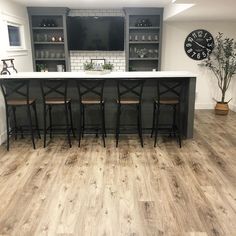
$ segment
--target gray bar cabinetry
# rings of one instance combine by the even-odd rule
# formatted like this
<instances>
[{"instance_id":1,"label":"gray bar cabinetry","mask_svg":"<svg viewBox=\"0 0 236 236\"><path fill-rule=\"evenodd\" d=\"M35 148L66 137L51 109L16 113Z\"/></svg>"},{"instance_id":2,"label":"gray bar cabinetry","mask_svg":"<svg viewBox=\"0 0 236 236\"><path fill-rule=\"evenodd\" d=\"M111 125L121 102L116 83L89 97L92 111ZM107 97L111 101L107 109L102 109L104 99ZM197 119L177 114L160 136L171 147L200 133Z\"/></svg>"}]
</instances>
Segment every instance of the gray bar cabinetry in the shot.
<instances>
[{"instance_id":1,"label":"gray bar cabinetry","mask_svg":"<svg viewBox=\"0 0 236 236\"><path fill-rule=\"evenodd\" d=\"M161 48L162 38L163 8L125 8L126 22L126 41L125 39L126 47L126 71L145 71L160 70L161 60Z\"/></svg>"},{"instance_id":2,"label":"gray bar cabinetry","mask_svg":"<svg viewBox=\"0 0 236 236\"><path fill-rule=\"evenodd\" d=\"M47 7L49 8L41 7L28 7L28 11L30 28L31 32L32 54L33 61L34 71L69 71L69 58L67 42L67 34L66 21L67 13L69 9L65 8L61 8Z\"/></svg>"}]
</instances>

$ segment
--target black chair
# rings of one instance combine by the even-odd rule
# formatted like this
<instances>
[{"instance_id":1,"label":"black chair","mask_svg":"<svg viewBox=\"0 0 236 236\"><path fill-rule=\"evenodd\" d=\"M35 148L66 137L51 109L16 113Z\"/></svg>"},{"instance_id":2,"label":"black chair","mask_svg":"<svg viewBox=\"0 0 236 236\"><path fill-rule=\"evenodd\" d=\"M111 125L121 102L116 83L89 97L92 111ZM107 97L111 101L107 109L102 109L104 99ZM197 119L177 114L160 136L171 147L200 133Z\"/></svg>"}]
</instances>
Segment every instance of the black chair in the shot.
<instances>
[{"instance_id":1,"label":"black chair","mask_svg":"<svg viewBox=\"0 0 236 236\"><path fill-rule=\"evenodd\" d=\"M40 83L42 93L44 110L44 143L44 147L46 147L46 144L47 134L49 130L50 136L51 139L53 131L63 131L66 129L67 136L69 145L71 148L71 132L75 138L75 135L73 125L72 113L71 102L71 98L67 98L68 82L66 79L50 79L48 80L44 79L46 80L41 80ZM62 112L62 116L64 115L65 119L65 124L52 124L52 111L53 107L63 107L64 113L64 114ZM49 125L47 128L47 114L49 114Z\"/></svg>"},{"instance_id":2,"label":"black chair","mask_svg":"<svg viewBox=\"0 0 236 236\"><path fill-rule=\"evenodd\" d=\"M122 108L122 106L132 106L136 108L137 110L137 127L140 139L141 145L143 147L142 126L142 96L143 88L145 80L139 79L119 79L121 80L117 80L117 89L118 93L117 106L117 114L116 135L116 147L118 147L119 136L120 132L120 119Z\"/></svg>"},{"instance_id":3,"label":"black chair","mask_svg":"<svg viewBox=\"0 0 236 236\"><path fill-rule=\"evenodd\" d=\"M182 144L182 126L181 105L181 101L183 90L184 85L184 81L176 80L171 79L171 80L165 79L167 80L158 80L157 83L157 97L158 98L154 99L153 106L153 120L151 138L155 132L154 148L155 146L156 148L158 133L159 131L165 134L169 134L171 137L172 133L178 140L180 148L181 148ZM173 114L172 119L172 123L170 124L163 124L166 126L161 128L160 119L161 110L165 108L163 107L167 107L171 108Z\"/></svg>"},{"instance_id":4,"label":"black chair","mask_svg":"<svg viewBox=\"0 0 236 236\"><path fill-rule=\"evenodd\" d=\"M37 114L36 105L36 99L33 99L29 97L29 86L30 82L29 80L21 79L2 79L1 81L0 79L1 88L3 95L5 103L6 113L6 117L7 139L7 150L9 150L9 139L11 134L15 134L15 139L17 139L18 131L22 132L21 133L21 137L23 138L23 132L25 131L24 126L18 126L17 122L16 113L17 108L22 107L26 107L27 109L27 113L28 125L31 136L33 147L35 150L34 131L31 112L31 108L33 108L34 113L35 117L35 124L39 139L40 137L40 131L39 131ZM10 131L10 114L12 110L13 118L13 127Z\"/></svg>"},{"instance_id":5,"label":"black chair","mask_svg":"<svg viewBox=\"0 0 236 236\"><path fill-rule=\"evenodd\" d=\"M79 146L80 148L81 137L85 136L84 135L85 129L85 108L89 106L97 106L99 107L100 115L100 124L95 126L96 131L97 131L96 135L98 135L98 130L101 130L104 148L105 146L105 138L106 134L105 121L105 102L103 98L103 93L105 81L104 79L77 79L76 82L79 95L80 112L79 129L78 128L79 136ZM87 124L87 127L92 126Z\"/></svg>"}]
</instances>

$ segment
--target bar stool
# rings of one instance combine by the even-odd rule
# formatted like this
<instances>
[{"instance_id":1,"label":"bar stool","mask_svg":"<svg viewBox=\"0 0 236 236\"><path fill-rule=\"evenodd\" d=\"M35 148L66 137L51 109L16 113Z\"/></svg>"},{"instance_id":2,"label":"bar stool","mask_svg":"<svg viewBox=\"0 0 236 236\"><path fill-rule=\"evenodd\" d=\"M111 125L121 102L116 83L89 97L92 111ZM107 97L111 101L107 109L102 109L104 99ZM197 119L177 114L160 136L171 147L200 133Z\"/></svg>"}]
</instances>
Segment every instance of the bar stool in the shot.
<instances>
[{"instance_id":1,"label":"bar stool","mask_svg":"<svg viewBox=\"0 0 236 236\"><path fill-rule=\"evenodd\" d=\"M98 130L101 130L104 148L105 146L105 138L106 134L105 121L105 102L103 98L103 93L105 81L104 79L77 79L76 82L79 95L80 114L79 129L78 128L79 136L79 146L80 148L81 137L85 136L84 135L85 127L85 114L86 110L85 109L86 107L97 106L99 107L100 115L100 122L99 127L96 128L98 134Z\"/></svg>"},{"instance_id":2,"label":"bar stool","mask_svg":"<svg viewBox=\"0 0 236 236\"><path fill-rule=\"evenodd\" d=\"M154 132L155 132L154 148L155 146L156 148L158 133L160 130L165 131L162 133L172 134L177 138L180 147L181 149L182 143L182 128L181 105L181 100L183 89L184 82L183 81L169 80L158 80L157 83L157 97L158 98L154 99L153 106L153 120L151 137L152 137ZM161 109L164 107L169 107L171 108L173 113L172 118L172 123L170 124L165 124L168 126L165 128L161 128L160 125L160 119Z\"/></svg>"},{"instance_id":3,"label":"bar stool","mask_svg":"<svg viewBox=\"0 0 236 236\"><path fill-rule=\"evenodd\" d=\"M31 136L33 147L35 150L34 132L31 112L31 108L33 109L35 118L35 124L39 139L40 137L41 139L38 123L37 111L36 106L36 99L33 99L29 97L29 84L30 84L29 80L21 79L4 79L0 81L2 93L4 98L5 103L6 115L7 140L7 149L9 152L9 142L10 134L14 134L15 136L15 140L17 139L17 135L19 130L21 132L21 136L23 139L23 126L18 127L16 113L16 109L20 107L26 107L27 109L27 114L28 124ZM10 120L9 122L11 110L12 110L14 127L10 131Z\"/></svg>"},{"instance_id":4,"label":"bar stool","mask_svg":"<svg viewBox=\"0 0 236 236\"><path fill-rule=\"evenodd\" d=\"M121 80L117 80L117 84L118 98L116 102L117 102L117 114L116 135L116 147L118 147L119 138L120 130L120 119L122 106L132 106L136 108L137 110L137 125L138 133L140 138L141 146L143 147L142 126L142 96L143 88L145 80L139 79L119 79Z\"/></svg>"},{"instance_id":5,"label":"bar stool","mask_svg":"<svg viewBox=\"0 0 236 236\"><path fill-rule=\"evenodd\" d=\"M71 148L71 132L75 138L75 135L73 125L72 113L71 104L71 98L67 98L68 82L66 79L54 79L46 80L46 79L40 81L41 91L42 92L44 112L43 111L44 121L44 149L46 146L46 142L48 130L50 134L50 139L52 138L52 134L53 130L64 130L63 126L65 126L69 145ZM63 107L64 109L64 114L61 115L65 117L65 124L60 125L58 124L52 124L52 111L53 107ZM49 116L49 127L47 127L47 113ZM58 128L62 126L62 128Z\"/></svg>"}]
</instances>

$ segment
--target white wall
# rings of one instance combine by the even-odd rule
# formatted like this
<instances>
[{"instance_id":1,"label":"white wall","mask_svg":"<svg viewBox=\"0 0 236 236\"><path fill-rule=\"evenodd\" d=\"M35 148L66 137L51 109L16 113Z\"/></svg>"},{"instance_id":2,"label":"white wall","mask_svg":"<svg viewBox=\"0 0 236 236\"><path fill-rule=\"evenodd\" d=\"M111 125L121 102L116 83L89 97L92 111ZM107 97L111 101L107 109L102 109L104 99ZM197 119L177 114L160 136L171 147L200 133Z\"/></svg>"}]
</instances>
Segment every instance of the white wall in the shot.
<instances>
[{"instance_id":1,"label":"white wall","mask_svg":"<svg viewBox=\"0 0 236 236\"><path fill-rule=\"evenodd\" d=\"M217 35L218 32L222 32L225 36L235 38L236 40L236 22L218 22L214 21L210 22L201 21L197 22L164 22L163 36L162 59L162 70L187 70L193 72L197 75L197 85L196 108L199 109L210 109L214 107L215 102L212 98L218 99L220 94L217 85L215 77L205 68L203 68L198 65L200 62L190 59L186 54L184 50L184 43L185 39L190 32L196 29L203 29L207 30L212 33L213 36ZM236 77L235 77L232 85L230 90L227 95L227 98L231 98L232 95L235 99L230 103L232 108L236 109Z\"/></svg>"},{"instance_id":2,"label":"white wall","mask_svg":"<svg viewBox=\"0 0 236 236\"><path fill-rule=\"evenodd\" d=\"M0 0L0 59L11 58L15 58L15 66L19 72L24 71L33 71L32 60L31 49L29 32L28 17L26 8L24 6L14 3L9 0ZM25 50L21 51L10 51L8 45L8 38L6 24L6 20L17 22L23 25L24 30L25 42ZM4 101L0 92L0 144L5 140L6 136L5 118L5 114ZM0 64L0 72L2 68L2 64Z\"/></svg>"}]
</instances>

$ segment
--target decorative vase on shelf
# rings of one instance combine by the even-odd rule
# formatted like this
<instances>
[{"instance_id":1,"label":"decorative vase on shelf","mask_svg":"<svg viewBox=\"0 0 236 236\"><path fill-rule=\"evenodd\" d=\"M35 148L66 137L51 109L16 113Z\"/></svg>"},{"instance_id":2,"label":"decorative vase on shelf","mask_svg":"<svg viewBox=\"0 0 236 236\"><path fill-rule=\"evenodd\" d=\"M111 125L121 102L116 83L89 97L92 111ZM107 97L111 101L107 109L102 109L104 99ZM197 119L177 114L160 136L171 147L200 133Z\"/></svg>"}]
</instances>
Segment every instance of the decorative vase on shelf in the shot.
<instances>
[{"instance_id":1,"label":"decorative vase on shelf","mask_svg":"<svg viewBox=\"0 0 236 236\"><path fill-rule=\"evenodd\" d=\"M143 58L147 55L148 51L146 48L141 48L143 49L139 49L135 52L137 53L138 57Z\"/></svg>"}]
</instances>

